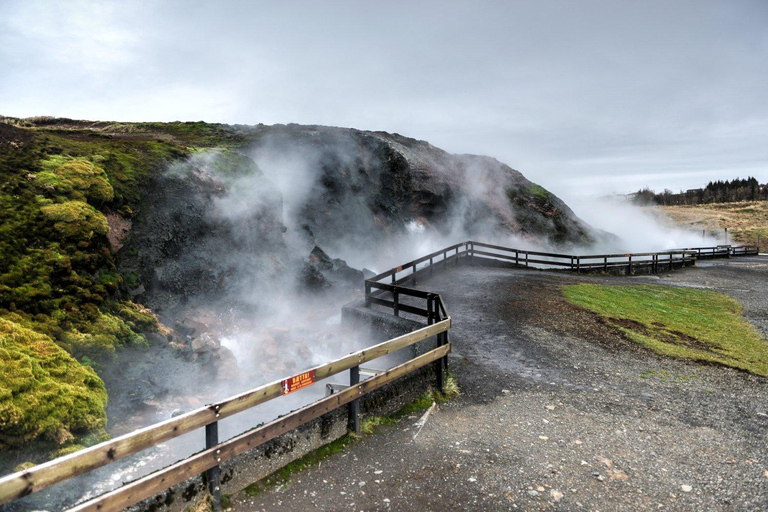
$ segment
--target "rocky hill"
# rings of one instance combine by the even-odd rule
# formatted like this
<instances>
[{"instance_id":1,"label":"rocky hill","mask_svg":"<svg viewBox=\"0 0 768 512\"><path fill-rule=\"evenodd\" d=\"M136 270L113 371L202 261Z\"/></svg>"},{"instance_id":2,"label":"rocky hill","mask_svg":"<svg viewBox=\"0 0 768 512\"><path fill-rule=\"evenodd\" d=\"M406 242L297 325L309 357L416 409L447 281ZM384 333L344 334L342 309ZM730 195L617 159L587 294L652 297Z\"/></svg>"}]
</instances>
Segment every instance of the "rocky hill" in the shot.
<instances>
[{"instance_id":1,"label":"rocky hill","mask_svg":"<svg viewBox=\"0 0 768 512\"><path fill-rule=\"evenodd\" d=\"M126 346L169 347L208 369L226 364L229 357L207 331L206 311L217 310L233 314L267 308L284 289L298 291L359 286L362 274L345 265L373 267L400 263L415 240L457 241L470 236L503 239L514 236L554 246L587 245L598 236L555 196L497 160L481 156L453 155L424 142L394 134L314 126L231 126L201 123L108 123L49 118L20 119L0 118L0 362L0 449L36 440L75 450L74 440L105 425L105 387L99 375Z\"/></svg>"}]
</instances>

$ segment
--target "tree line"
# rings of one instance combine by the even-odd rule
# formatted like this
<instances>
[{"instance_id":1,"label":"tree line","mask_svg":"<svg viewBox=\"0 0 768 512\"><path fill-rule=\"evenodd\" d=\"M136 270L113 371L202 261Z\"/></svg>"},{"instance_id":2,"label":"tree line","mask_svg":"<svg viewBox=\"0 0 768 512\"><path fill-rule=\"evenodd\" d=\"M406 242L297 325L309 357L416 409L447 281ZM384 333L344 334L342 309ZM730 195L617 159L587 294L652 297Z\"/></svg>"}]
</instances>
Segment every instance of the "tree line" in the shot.
<instances>
[{"instance_id":1,"label":"tree line","mask_svg":"<svg viewBox=\"0 0 768 512\"><path fill-rule=\"evenodd\" d=\"M641 205L691 205L745 201L755 201L768 200L768 183L762 185L753 177L743 179L710 181L705 188L692 189L675 193L668 189L658 194L647 187L629 195L633 203Z\"/></svg>"}]
</instances>

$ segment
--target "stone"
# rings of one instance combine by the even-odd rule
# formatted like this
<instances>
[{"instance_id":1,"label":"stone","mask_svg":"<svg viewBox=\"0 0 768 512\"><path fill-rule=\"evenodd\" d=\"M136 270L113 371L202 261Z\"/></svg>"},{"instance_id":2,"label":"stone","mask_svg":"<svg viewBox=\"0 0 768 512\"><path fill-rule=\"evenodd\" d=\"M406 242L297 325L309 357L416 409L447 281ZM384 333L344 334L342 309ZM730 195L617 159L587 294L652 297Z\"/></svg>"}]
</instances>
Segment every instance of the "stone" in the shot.
<instances>
[{"instance_id":1,"label":"stone","mask_svg":"<svg viewBox=\"0 0 768 512\"><path fill-rule=\"evenodd\" d=\"M623 471L619 469L614 468L607 471L608 475L611 480L617 480L624 481L628 479L629 478L627 474Z\"/></svg>"},{"instance_id":2,"label":"stone","mask_svg":"<svg viewBox=\"0 0 768 512\"><path fill-rule=\"evenodd\" d=\"M549 492L552 498L555 502L560 502L564 496L563 492L553 489Z\"/></svg>"},{"instance_id":3,"label":"stone","mask_svg":"<svg viewBox=\"0 0 768 512\"><path fill-rule=\"evenodd\" d=\"M681 490L684 492L688 493L692 492L693 489L692 486L686 484L682 484L684 485L681 485Z\"/></svg>"}]
</instances>

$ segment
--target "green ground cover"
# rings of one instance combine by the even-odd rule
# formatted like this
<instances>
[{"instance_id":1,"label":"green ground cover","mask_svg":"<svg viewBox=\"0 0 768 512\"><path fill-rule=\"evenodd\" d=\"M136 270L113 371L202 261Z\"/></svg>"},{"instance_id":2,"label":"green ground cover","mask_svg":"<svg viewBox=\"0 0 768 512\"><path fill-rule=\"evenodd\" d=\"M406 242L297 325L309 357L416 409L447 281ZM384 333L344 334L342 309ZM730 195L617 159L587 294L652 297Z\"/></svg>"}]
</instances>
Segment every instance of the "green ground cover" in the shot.
<instances>
[{"instance_id":1,"label":"green ground cover","mask_svg":"<svg viewBox=\"0 0 768 512\"><path fill-rule=\"evenodd\" d=\"M572 303L596 313L636 342L662 355L728 366L768 377L768 341L741 315L743 307L733 298L713 291L657 285L618 285L579 284L564 286L562 290L566 298Z\"/></svg>"},{"instance_id":2,"label":"green ground cover","mask_svg":"<svg viewBox=\"0 0 768 512\"><path fill-rule=\"evenodd\" d=\"M88 364L113 354L120 346L146 344L146 333L158 330L155 316L129 300L124 276L119 273L107 237L109 229L106 216L113 212L128 218L141 207L142 185L170 162L191 153L192 149L181 143L149 136L123 140L85 131L4 127L3 136L20 142L0 146L0 360L0 449L36 441L67 447L88 431L103 431L107 398L104 385Z\"/></svg>"}]
</instances>

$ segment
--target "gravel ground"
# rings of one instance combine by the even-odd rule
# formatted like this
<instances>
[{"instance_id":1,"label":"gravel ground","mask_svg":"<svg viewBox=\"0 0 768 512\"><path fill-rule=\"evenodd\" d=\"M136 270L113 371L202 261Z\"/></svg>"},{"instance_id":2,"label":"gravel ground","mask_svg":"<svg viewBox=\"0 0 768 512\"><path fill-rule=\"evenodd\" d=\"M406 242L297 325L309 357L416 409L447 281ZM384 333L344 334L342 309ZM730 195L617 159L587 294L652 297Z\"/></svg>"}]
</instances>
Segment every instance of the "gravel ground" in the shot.
<instances>
[{"instance_id":1,"label":"gravel ground","mask_svg":"<svg viewBox=\"0 0 768 512\"><path fill-rule=\"evenodd\" d=\"M286 485L249 498L243 492L233 497L233 510L511 510L768 510L768 380L729 369L662 358L628 341L592 314L571 306L559 295L559 286L569 282L654 283L712 288L732 295L746 305L746 316L768 335L768 258L755 257L700 263L699 267L656 276L620 277L591 277L513 269L461 266L439 274L419 286L441 292L453 318L451 367L462 389L461 397L435 408L420 431L413 416L381 429L314 467L293 476Z\"/></svg>"}]
</instances>

